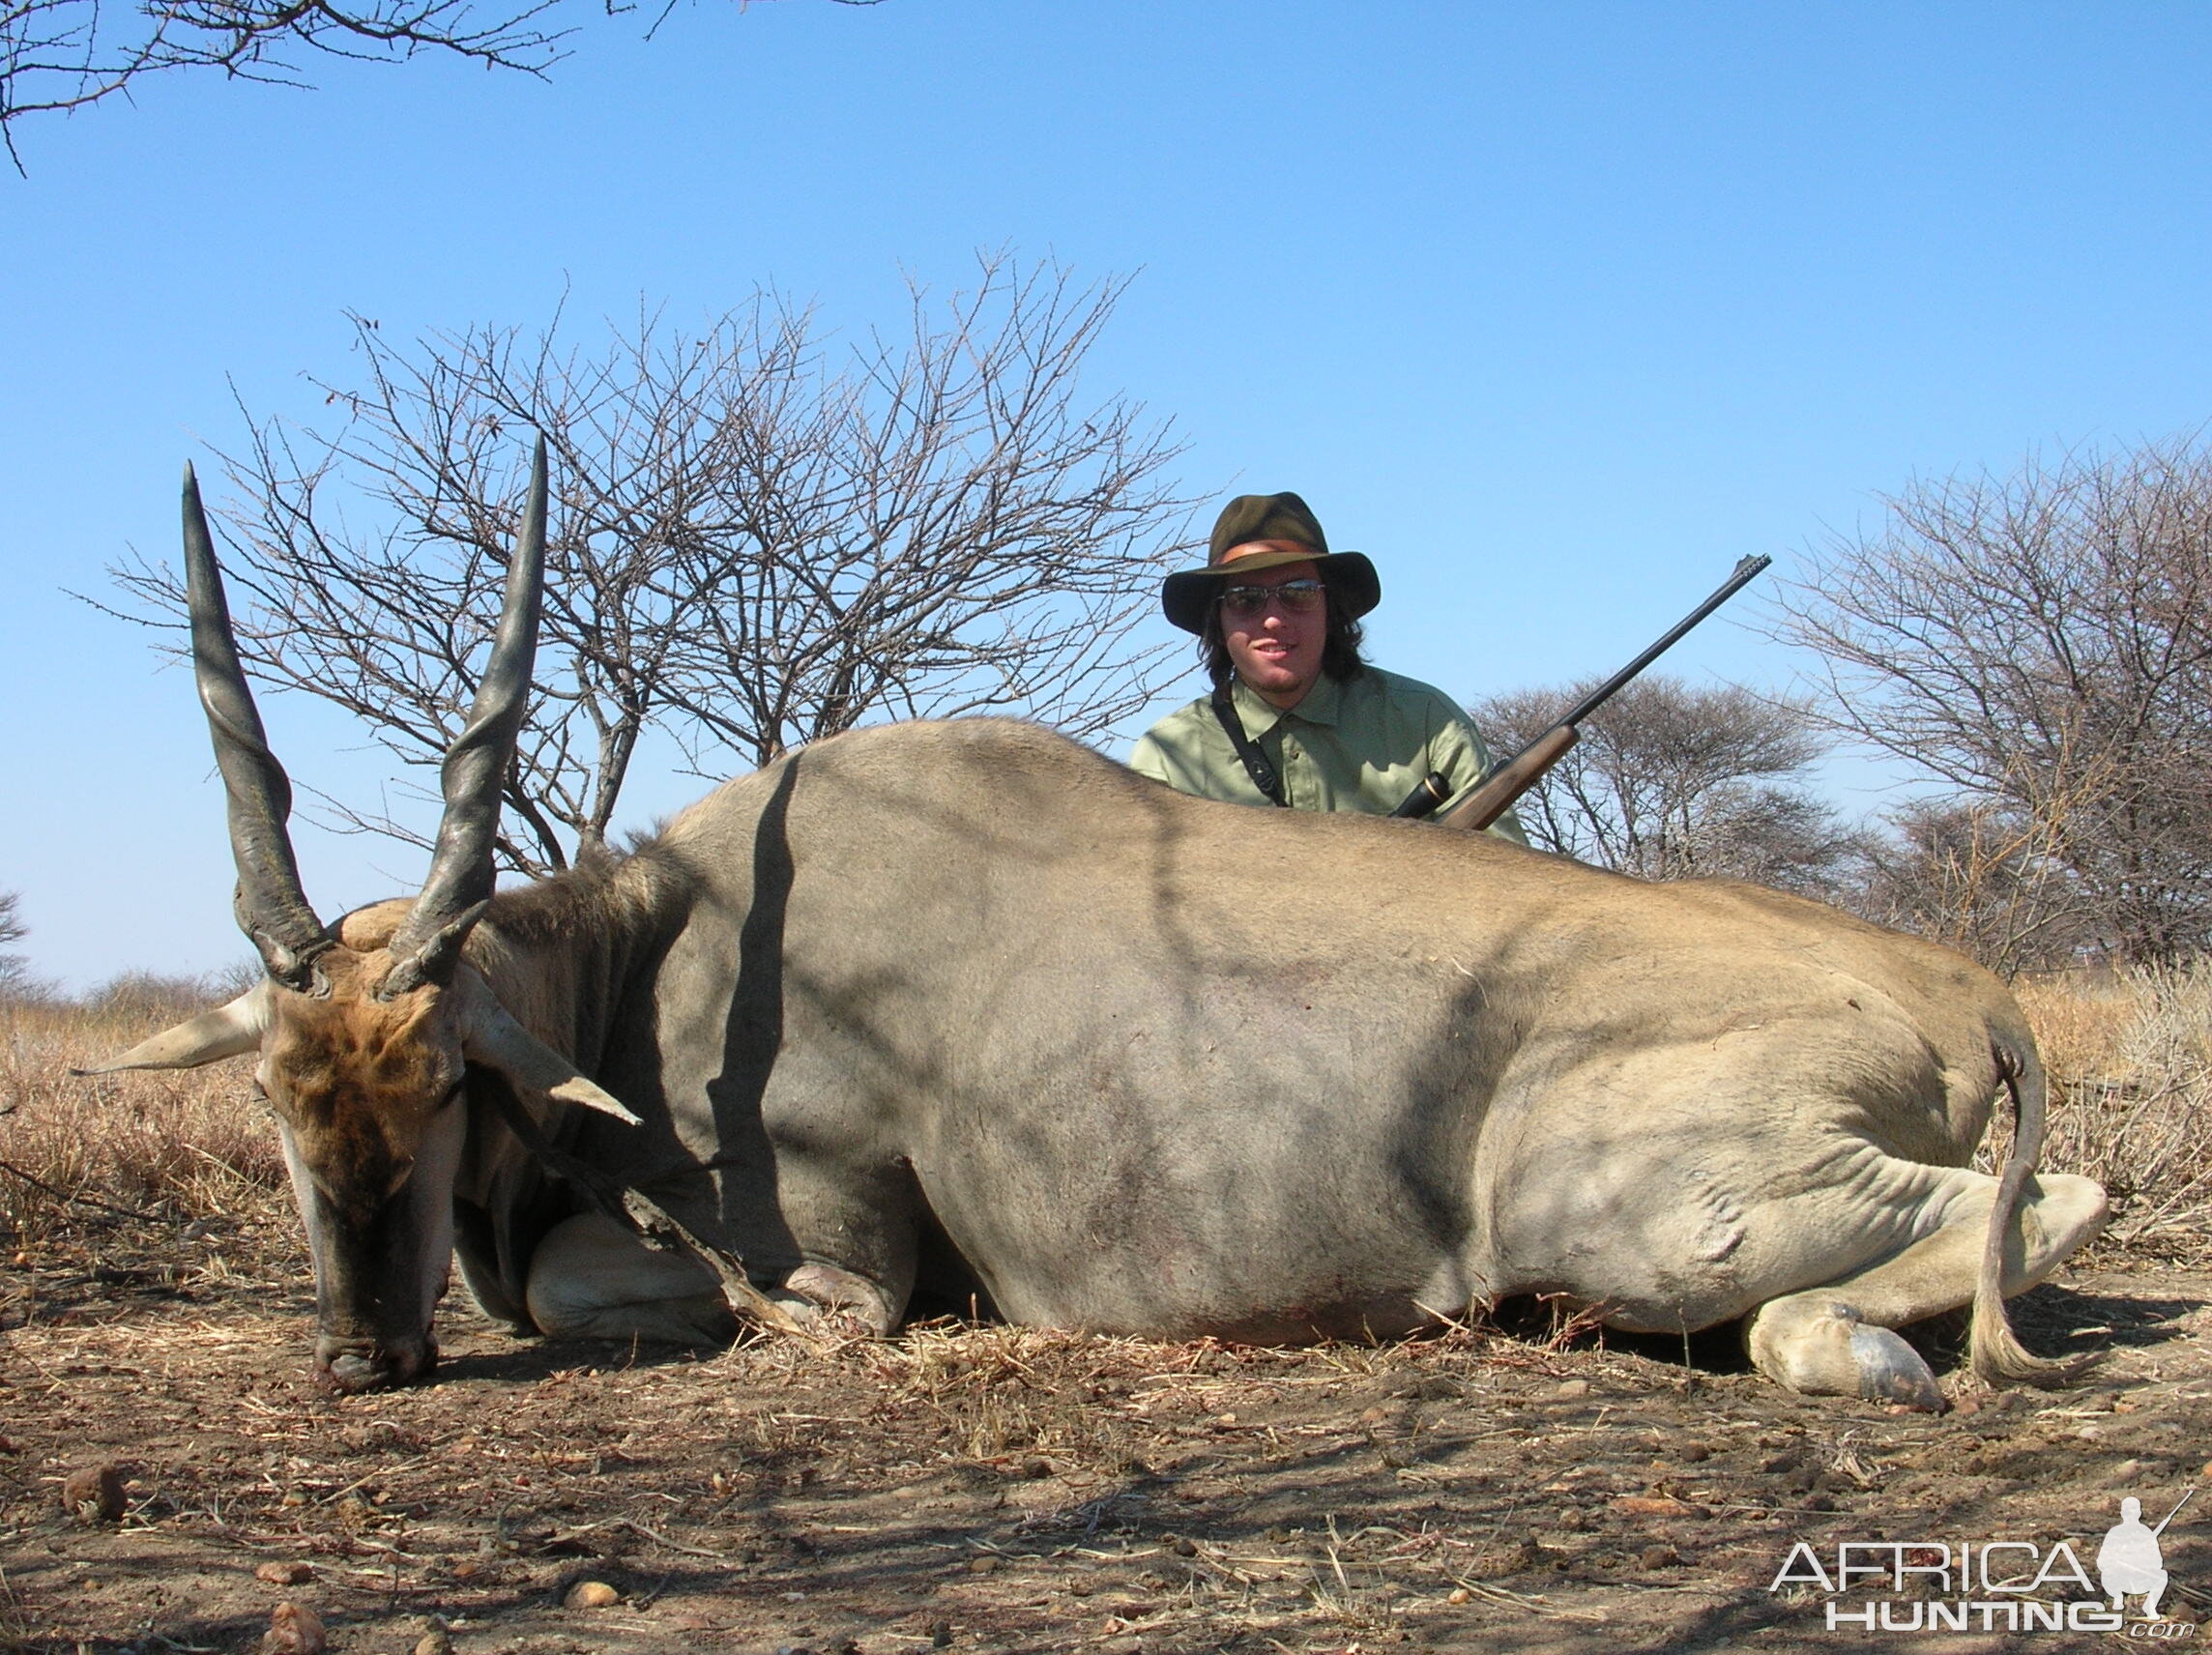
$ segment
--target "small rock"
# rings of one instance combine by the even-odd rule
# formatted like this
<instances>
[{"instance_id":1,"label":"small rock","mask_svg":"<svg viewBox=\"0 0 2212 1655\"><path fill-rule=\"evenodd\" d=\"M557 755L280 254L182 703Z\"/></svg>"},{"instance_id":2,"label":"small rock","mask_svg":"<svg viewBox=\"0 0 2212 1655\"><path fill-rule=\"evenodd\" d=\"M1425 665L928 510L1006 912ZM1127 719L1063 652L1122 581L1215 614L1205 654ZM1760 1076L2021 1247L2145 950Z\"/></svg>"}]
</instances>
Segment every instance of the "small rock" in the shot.
<instances>
[{"instance_id":1,"label":"small rock","mask_svg":"<svg viewBox=\"0 0 2212 1655\"><path fill-rule=\"evenodd\" d=\"M1471 1601L1472 1595L1466 1587L1454 1587L1446 1596L1447 1603L1454 1605L1464 1605Z\"/></svg>"},{"instance_id":2,"label":"small rock","mask_svg":"<svg viewBox=\"0 0 2212 1655\"><path fill-rule=\"evenodd\" d=\"M2101 1427L2091 1424L2080 1427L2075 1433L2077 1438L2089 1441L2100 1440L2106 1433Z\"/></svg>"},{"instance_id":3,"label":"small rock","mask_svg":"<svg viewBox=\"0 0 2212 1655\"><path fill-rule=\"evenodd\" d=\"M435 1627L421 1638L414 1646L413 1655L453 1655L453 1646L451 1637L444 1627Z\"/></svg>"},{"instance_id":4,"label":"small rock","mask_svg":"<svg viewBox=\"0 0 2212 1655\"><path fill-rule=\"evenodd\" d=\"M328 1647L327 1634L319 1617L312 1610L303 1605L287 1602L278 1605L272 1613L270 1626L260 1641L260 1655L324 1655Z\"/></svg>"},{"instance_id":5,"label":"small rock","mask_svg":"<svg viewBox=\"0 0 2212 1655\"><path fill-rule=\"evenodd\" d=\"M113 1465L104 1465L72 1472L64 1481L61 1499L64 1509L73 1521L83 1524L111 1524L120 1521L126 1509L125 1480L119 1467Z\"/></svg>"},{"instance_id":6,"label":"small rock","mask_svg":"<svg viewBox=\"0 0 2212 1655\"><path fill-rule=\"evenodd\" d=\"M1475 1561L1484 1577L1502 1577L1545 1570L1564 1560L1561 1554L1532 1539L1524 1538L1499 1551L1477 1554Z\"/></svg>"},{"instance_id":7,"label":"small rock","mask_svg":"<svg viewBox=\"0 0 2212 1655\"><path fill-rule=\"evenodd\" d=\"M1571 1400L1589 1396L1592 1387L1587 1379L1578 1378L1561 1380L1550 1393L1555 1399Z\"/></svg>"},{"instance_id":8,"label":"small rock","mask_svg":"<svg viewBox=\"0 0 2212 1655\"><path fill-rule=\"evenodd\" d=\"M313 1579L313 1567L303 1561L273 1561L260 1564L254 1571L255 1578L265 1583L280 1586L292 1586L306 1583Z\"/></svg>"},{"instance_id":9,"label":"small rock","mask_svg":"<svg viewBox=\"0 0 2212 1655\"><path fill-rule=\"evenodd\" d=\"M1612 1509L1632 1516L1682 1518L1702 1517L1707 1515L1705 1508L1673 1496L1658 1495L1617 1496L1610 1502Z\"/></svg>"},{"instance_id":10,"label":"small rock","mask_svg":"<svg viewBox=\"0 0 2212 1655\"><path fill-rule=\"evenodd\" d=\"M970 1558L966 1566L969 1573L976 1575L983 1575L995 1572L1002 1567L1002 1559L993 1554L983 1553Z\"/></svg>"},{"instance_id":11,"label":"small rock","mask_svg":"<svg viewBox=\"0 0 2212 1655\"><path fill-rule=\"evenodd\" d=\"M1704 1442L1693 1439L1683 1442L1677 1450L1678 1458L1684 1462L1693 1464L1702 1463L1710 1458L1711 1451L1709 1446Z\"/></svg>"},{"instance_id":12,"label":"small rock","mask_svg":"<svg viewBox=\"0 0 2212 1655\"><path fill-rule=\"evenodd\" d=\"M583 1580L571 1586L564 1598L565 1607L577 1610L595 1610L609 1607L619 1602L621 1593L609 1583L594 1580Z\"/></svg>"},{"instance_id":13,"label":"small rock","mask_svg":"<svg viewBox=\"0 0 2212 1655\"><path fill-rule=\"evenodd\" d=\"M1639 1563L1644 1570L1655 1570L1672 1566L1681 1562L1679 1553L1672 1546L1661 1544L1644 1548L1639 1555Z\"/></svg>"},{"instance_id":14,"label":"small rock","mask_svg":"<svg viewBox=\"0 0 2212 1655\"><path fill-rule=\"evenodd\" d=\"M2118 1463L2110 1468L2106 1480L2110 1486L2120 1486L2132 1483L2141 1475L2144 1467L2140 1461L2133 1458Z\"/></svg>"}]
</instances>

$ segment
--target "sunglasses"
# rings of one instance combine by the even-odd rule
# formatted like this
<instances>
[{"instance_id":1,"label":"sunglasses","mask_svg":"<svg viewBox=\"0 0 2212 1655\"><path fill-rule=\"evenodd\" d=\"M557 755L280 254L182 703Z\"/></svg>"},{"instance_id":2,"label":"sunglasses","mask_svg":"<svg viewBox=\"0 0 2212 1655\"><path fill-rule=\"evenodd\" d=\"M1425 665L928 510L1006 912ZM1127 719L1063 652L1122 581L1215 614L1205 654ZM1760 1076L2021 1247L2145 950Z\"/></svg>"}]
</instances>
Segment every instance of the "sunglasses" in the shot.
<instances>
[{"instance_id":1,"label":"sunglasses","mask_svg":"<svg viewBox=\"0 0 2212 1655\"><path fill-rule=\"evenodd\" d=\"M1233 585L1225 588L1220 596L1221 609L1227 618L1237 621L1251 620L1264 614L1271 604L1279 604L1286 614L1309 614L1321 608L1325 588L1316 579L1295 579L1276 585Z\"/></svg>"}]
</instances>

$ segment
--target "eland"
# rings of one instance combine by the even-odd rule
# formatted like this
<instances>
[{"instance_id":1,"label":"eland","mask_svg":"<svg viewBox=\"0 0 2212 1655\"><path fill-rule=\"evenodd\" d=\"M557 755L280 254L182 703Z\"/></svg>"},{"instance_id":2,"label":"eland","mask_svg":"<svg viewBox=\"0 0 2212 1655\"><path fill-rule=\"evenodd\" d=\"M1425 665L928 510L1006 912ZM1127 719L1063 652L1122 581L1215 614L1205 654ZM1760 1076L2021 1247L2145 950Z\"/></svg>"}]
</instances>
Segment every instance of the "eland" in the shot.
<instances>
[{"instance_id":1,"label":"eland","mask_svg":"<svg viewBox=\"0 0 2212 1655\"><path fill-rule=\"evenodd\" d=\"M496 638L469 722L444 761L445 813L422 893L321 923L304 894L285 828L290 797L242 674L197 490L187 473L184 520L193 659L228 798L241 920L266 969L250 992L125 1053L106 1068L178 1068L248 1054L276 1122L314 1265L319 1376L349 1393L424 1378L451 1260L484 1311L523 1332L695 1342L730 1338L747 1307L772 1320L830 1311L889 1333L920 1292L1036 1325L1256 1343L1400 1335L1528 1292L1562 1293L1616 1328L1679 1334L1737 1321L1756 1367L1790 1389L1941 1407L1934 1372L1893 1329L1970 1302L1972 1367L1987 1379L2049 1381L2067 1371L2019 1345L2002 1299L2040 1280L2103 1224L2104 1191L2083 1176L2036 1176L2047 1087L2025 1018L2001 983L1961 955L1768 889L1728 882L1642 883L1472 834L1394 820L1255 810L1181 797L1042 728L992 719L887 726L838 735L722 786L629 854L495 894L492 833L531 676L547 512L541 446ZM595 1182L642 1195L725 1262L650 1246L624 1227ZM1999 1176L1969 1167L2000 1093L2018 1118Z\"/></svg>"}]
</instances>

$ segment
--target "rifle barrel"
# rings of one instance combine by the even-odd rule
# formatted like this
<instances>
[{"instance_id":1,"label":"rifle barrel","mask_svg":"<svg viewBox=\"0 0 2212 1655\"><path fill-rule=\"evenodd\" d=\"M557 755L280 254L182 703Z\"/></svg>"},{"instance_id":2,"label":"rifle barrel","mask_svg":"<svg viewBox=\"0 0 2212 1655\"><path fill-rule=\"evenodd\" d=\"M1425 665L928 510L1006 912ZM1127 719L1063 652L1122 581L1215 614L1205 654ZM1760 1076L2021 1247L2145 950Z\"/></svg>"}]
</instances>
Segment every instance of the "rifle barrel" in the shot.
<instances>
[{"instance_id":1,"label":"rifle barrel","mask_svg":"<svg viewBox=\"0 0 2212 1655\"><path fill-rule=\"evenodd\" d=\"M1748 556L1740 560L1729 579L1691 613L1517 754L1489 768L1470 791L1444 818L1445 825L1478 829L1491 824L1576 742L1579 724L1772 563L1768 556ZM1444 796L1444 779L1434 774L1417 785L1393 813L1397 817L1424 817L1439 807ZM1532 762L1516 776L1507 775L1527 760ZM1505 788L1501 797L1485 795L1495 788Z\"/></svg>"},{"instance_id":2,"label":"rifle barrel","mask_svg":"<svg viewBox=\"0 0 2212 1655\"><path fill-rule=\"evenodd\" d=\"M1692 612L1615 675L1584 699L1558 722L1577 726L1726 601L1771 564L1770 556L1748 556L1741 560L1726 582Z\"/></svg>"}]
</instances>

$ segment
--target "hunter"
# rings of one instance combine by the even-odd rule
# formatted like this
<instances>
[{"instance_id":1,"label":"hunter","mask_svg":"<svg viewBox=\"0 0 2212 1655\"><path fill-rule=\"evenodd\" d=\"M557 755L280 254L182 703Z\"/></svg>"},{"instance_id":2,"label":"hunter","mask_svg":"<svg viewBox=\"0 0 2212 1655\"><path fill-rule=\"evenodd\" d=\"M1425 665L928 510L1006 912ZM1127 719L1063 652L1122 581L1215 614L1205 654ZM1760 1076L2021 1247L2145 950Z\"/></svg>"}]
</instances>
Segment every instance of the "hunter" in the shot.
<instances>
[{"instance_id":1,"label":"hunter","mask_svg":"<svg viewBox=\"0 0 2212 1655\"><path fill-rule=\"evenodd\" d=\"M1392 814L1433 773L1445 778L1445 810L1475 783L1489 764L1484 745L1456 702L1437 687L1370 665L1361 657L1361 620L1381 599L1380 578L1364 553L1330 553L1321 524L1297 493L1237 496L1223 509L1212 531L1208 566L1167 575L1162 589L1162 610L1173 624L1197 635L1212 692L1161 719L1136 744L1129 762L1133 769L1182 792L1224 801L1307 810ZM1518 844L1528 842L1510 811L1488 829Z\"/></svg>"}]
</instances>

